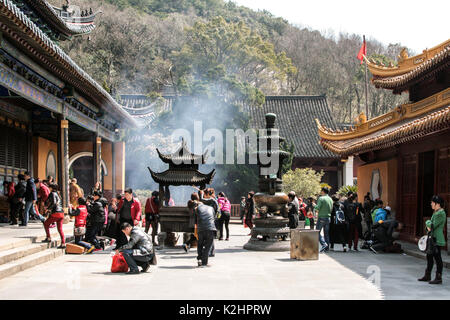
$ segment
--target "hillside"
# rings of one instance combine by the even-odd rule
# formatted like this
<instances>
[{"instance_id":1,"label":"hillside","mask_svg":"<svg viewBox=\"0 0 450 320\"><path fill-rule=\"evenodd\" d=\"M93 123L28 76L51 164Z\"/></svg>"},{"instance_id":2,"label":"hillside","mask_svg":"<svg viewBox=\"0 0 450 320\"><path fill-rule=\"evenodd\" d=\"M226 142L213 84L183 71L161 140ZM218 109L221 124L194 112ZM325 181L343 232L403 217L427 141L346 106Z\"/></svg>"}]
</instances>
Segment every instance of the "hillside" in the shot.
<instances>
[{"instance_id":1,"label":"hillside","mask_svg":"<svg viewBox=\"0 0 450 320\"><path fill-rule=\"evenodd\" d=\"M301 28L291 25L283 19L272 16L269 12L253 10L220 0L71 0L71 4L79 5L83 8L101 9L103 13L97 20L98 28L88 37L81 37L61 44L75 61L114 94L121 93L141 93L162 92L168 88L181 88L187 71L180 67L183 63L180 53L189 41L189 34L185 28L193 27L195 22L207 22L220 15L229 23L241 23L272 46L275 52L279 57L284 52L288 62L278 60L274 63L277 67L281 64L292 66L290 71L283 70L280 77L270 77L271 70L260 74L248 72L238 74L238 80L258 89L265 95L288 94L310 95L317 94L326 94L337 122L350 122L356 115L358 110L364 110L364 69L355 57L362 43L361 36L352 34L341 34L335 39L325 37L317 31ZM369 85L369 108L371 117L385 112L406 99ZM378 59L395 61L401 46L398 44L386 46L373 40L368 42L368 54ZM53 3L60 4L61 0L54 0Z\"/></svg>"}]
</instances>

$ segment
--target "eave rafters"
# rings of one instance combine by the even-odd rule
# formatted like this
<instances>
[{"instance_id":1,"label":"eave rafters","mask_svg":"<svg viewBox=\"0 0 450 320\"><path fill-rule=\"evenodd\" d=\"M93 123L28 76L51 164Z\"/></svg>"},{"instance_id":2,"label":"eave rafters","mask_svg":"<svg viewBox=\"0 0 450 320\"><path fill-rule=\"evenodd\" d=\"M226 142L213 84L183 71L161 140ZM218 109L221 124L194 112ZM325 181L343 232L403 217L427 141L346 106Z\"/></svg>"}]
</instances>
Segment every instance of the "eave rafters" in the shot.
<instances>
[{"instance_id":1,"label":"eave rafters","mask_svg":"<svg viewBox=\"0 0 450 320\"><path fill-rule=\"evenodd\" d=\"M129 125L134 126L138 123L94 80L83 70L36 26L32 21L9 0L0 0L0 28L5 35L19 46L24 48L29 57L46 68L93 102L115 115L116 120L123 121Z\"/></svg>"}]
</instances>

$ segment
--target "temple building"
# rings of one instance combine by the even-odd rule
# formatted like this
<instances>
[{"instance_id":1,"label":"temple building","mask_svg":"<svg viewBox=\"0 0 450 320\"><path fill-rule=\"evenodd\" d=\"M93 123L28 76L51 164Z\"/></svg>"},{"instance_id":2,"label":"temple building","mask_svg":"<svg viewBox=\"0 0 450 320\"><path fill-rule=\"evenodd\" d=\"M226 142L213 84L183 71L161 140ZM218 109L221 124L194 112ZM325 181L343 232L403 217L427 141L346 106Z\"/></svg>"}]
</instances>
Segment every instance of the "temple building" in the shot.
<instances>
[{"instance_id":1,"label":"temple building","mask_svg":"<svg viewBox=\"0 0 450 320\"><path fill-rule=\"evenodd\" d=\"M432 214L430 200L433 194L439 194L445 199L448 209L450 206L450 40L417 55L410 58L404 49L398 57L398 65L385 66L370 59L365 58L369 69L373 76L372 83L378 88L390 90L395 94L409 92L409 103L393 107L392 111L367 121L363 121L349 130L342 131L334 130L319 120L317 121L321 144L326 149L341 157L356 156L364 163L357 168L358 194L361 201L366 193L370 192L373 198L380 198L392 208L397 220L403 222L405 226L402 236L405 240L415 241L425 233L425 222Z\"/></svg>"},{"instance_id":2,"label":"temple building","mask_svg":"<svg viewBox=\"0 0 450 320\"><path fill-rule=\"evenodd\" d=\"M136 126L137 122L88 74L84 71L58 46L58 42L89 33L95 29L94 18L98 15L90 10L76 11L75 7L67 6L60 8L54 7L44 0L28 0L22 1L0 0L0 177L1 181L17 181L17 175L26 171L31 171L33 177L44 179L48 176L54 176L61 189L64 207L68 207L68 190L69 178L76 177L80 186L88 193L96 180L103 182L103 190L107 196L123 191L125 178L125 145L119 138L120 129Z\"/></svg>"}]
</instances>

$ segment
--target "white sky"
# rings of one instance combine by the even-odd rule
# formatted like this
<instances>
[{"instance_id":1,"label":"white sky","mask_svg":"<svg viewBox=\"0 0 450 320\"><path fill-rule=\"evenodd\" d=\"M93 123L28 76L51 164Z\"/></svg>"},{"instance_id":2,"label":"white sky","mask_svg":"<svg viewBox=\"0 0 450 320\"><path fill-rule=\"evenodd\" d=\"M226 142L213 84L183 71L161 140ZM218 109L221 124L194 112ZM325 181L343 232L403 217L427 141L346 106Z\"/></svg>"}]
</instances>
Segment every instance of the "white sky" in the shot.
<instances>
[{"instance_id":1,"label":"white sky","mask_svg":"<svg viewBox=\"0 0 450 320\"><path fill-rule=\"evenodd\" d=\"M361 35L365 34L367 39L373 38L385 44L394 43L399 43L414 50L416 54L421 53L425 48L430 48L443 42L450 38L450 0L412 0L408 1L400 0L268 0L231 0L236 3L254 9L267 10L277 17L281 17L293 24L297 24L321 31L333 30L337 36L340 32L355 33Z\"/></svg>"}]
</instances>

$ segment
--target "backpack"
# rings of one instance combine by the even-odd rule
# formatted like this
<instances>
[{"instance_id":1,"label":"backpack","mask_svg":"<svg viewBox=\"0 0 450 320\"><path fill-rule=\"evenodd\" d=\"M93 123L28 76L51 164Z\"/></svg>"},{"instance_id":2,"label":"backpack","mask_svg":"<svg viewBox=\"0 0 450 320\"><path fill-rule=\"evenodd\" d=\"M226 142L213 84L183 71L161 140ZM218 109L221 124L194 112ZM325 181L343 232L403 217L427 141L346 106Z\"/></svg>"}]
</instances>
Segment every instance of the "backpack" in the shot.
<instances>
[{"instance_id":1,"label":"backpack","mask_svg":"<svg viewBox=\"0 0 450 320\"><path fill-rule=\"evenodd\" d=\"M335 224L340 224L345 223L345 214L342 208L342 206L338 206L340 207L336 210L335 217Z\"/></svg>"},{"instance_id":2,"label":"backpack","mask_svg":"<svg viewBox=\"0 0 450 320\"><path fill-rule=\"evenodd\" d=\"M355 222L357 219L357 207L355 203L349 203L347 206L347 207L349 222Z\"/></svg>"}]
</instances>

